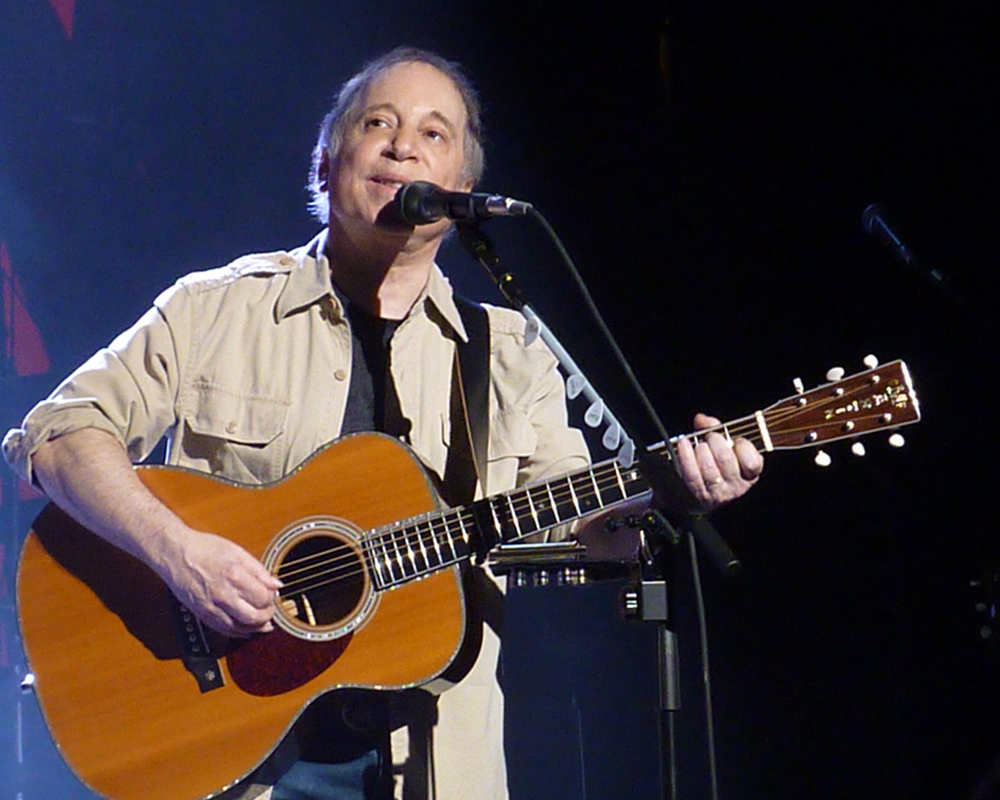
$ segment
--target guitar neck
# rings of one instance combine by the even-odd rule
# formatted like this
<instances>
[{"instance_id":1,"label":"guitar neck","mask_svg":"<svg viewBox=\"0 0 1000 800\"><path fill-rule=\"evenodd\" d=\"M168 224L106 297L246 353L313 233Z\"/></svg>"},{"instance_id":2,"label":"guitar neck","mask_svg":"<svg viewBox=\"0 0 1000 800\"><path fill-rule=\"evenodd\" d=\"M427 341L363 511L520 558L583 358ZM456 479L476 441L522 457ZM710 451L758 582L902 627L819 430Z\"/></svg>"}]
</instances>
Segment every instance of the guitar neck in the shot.
<instances>
[{"instance_id":1,"label":"guitar neck","mask_svg":"<svg viewBox=\"0 0 1000 800\"><path fill-rule=\"evenodd\" d=\"M576 520L592 513L621 504L647 491L649 487L636 467L624 467L615 459L546 481L512 490L463 506L429 513L371 531L363 543L372 573L381 589L390 588L458 563L493 545L512 542Z\"/></svg>"},{"instance_id":2,"label":"guitar neck","mask_svg":"<svg viewBox=\"0 0 1000 800\"><path fill-rule=\"evenodd\" d=\"M461 562L496 545L512 542L631 500L650 489L637 466L614 459L544 482L521 487L457 508L436 511L370 531L363 544L378 588L390 588ZM710 432L717 432L729 439L746 438L764 452L811 447L825 442L855 437L920 421L919 406L905 362L895 361L789 397L751 415L686 435L695 441ZM662 443L650 449L658 457L666 458L670 450Z\"/></svg>"}]
</instances>

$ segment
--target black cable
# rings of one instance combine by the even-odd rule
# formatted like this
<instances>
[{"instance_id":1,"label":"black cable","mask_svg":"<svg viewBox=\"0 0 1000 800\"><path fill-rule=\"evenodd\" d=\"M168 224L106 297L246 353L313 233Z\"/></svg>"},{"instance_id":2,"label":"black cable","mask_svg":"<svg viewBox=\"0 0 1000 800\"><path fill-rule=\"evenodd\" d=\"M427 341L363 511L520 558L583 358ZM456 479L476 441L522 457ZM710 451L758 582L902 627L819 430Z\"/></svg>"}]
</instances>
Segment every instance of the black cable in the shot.
<instances>
[{"instance_id":1,"label":"black cable","mask_svg":"<svg viewBox=\"0 0 1000 800\"><path fill-rule=\"evenodd\" d=\"M655 426L658 433L673 458L674 454L670 438L659 416L641 385L594 302L571 257L555 231L542 214L533 206L528 209L528 215L539 223L553 241L567 269L606 343L612 351L621 368L627 377L631 387L640 400L644 410Z\"/></svg>"},{"instance_id":2,"label":"black cable","mask_svg":"<svg viewBox=\"0 0 1000 800\"><path fill-rule=\"evenodd\" d=\"M705 701L704 705L706 732L706 745L709 764L708 768L710 781L710 796L712 800L718 800L718 787L713 708L708 638L705 605L696 548L693 535L688 533L687 538L698 619L700 650Z\"/></svg>"}]
</instances>

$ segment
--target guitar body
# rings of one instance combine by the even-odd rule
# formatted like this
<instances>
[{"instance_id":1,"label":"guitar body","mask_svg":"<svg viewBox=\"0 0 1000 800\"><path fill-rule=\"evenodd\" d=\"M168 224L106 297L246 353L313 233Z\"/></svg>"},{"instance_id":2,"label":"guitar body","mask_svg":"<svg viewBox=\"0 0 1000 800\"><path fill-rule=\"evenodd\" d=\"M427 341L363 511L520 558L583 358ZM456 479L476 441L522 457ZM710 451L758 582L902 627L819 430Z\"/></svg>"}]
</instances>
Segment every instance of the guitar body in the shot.
<instances>
[{"instance_id":1,"label":"guitar body","mask_svg":"<svg viewBox=\"0 0 1000 800\"><path fill-rule=\"evenodd\" d=\"M466 611L458 566L386 591L368 591L363 602L348 601L348 624L314 625L322 636L298 635L293 624L251 640L214 639L212 647L222 684L205 692L182 658L185 630L193 642L197 632L185 627L178 604L163 582L145 565L97 537L50 504L38 517L25 543L18 573L18 606L23 641L43 715L64 759L85 785L115 800L192 800L209 796L243 779L267 757L307 705L322 693L345 687L396 689L425 684L441 675L458 653L466 627ZM267 563L305 520L356 534L437 508L437 496L419 462L407 448L389 437L367 434L348 437L326 447L284 480L260 488L237 485L188 470L158 467L137 470L146 485L192 527L224 535Z\"/></svg>"}]
</instances>

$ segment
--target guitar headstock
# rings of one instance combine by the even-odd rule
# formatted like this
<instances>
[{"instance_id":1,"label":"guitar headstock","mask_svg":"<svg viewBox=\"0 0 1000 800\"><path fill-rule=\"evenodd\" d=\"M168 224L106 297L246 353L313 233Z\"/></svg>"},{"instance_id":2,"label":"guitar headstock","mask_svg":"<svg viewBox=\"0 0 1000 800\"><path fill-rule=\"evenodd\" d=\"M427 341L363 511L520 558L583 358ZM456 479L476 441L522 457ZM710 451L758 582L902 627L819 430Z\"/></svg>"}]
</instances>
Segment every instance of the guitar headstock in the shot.
<instances>
[{"instance_id":1,"label":"guitar headstock","mask_svg":"<svg viewBox=\"0 0 1000 800\"><path fill-rule=\"evenodd\" d=\"M839 378L809 391L804 391L773 404L758 414L758 422L766 427L763 444L766 450L807 448L831 441L858 437L878 431L893 431L897 428L920 421L919 404L907 366L901 359L846 377ZM889 440L891 444L901 443L901 438Z\"/></svg>"}]
</instances>

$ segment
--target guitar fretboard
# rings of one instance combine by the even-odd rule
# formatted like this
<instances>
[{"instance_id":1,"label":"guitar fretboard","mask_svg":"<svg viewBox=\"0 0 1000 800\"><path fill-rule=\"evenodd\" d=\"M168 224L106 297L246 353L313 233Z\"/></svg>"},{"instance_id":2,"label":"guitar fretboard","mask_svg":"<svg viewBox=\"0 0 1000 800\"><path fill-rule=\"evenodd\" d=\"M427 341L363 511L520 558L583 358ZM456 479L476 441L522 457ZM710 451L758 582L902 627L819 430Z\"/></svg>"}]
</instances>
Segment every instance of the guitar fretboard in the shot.
<instances>
[{"instance_id":1,"label":"guitar fretboard","mask_svg":"<svg viewBox=\"0 0 1000 800\"><path fill-rule=\"evenodd\" d=\"M485 551L497 544L511 542L575 520L588 514L618 505L647 491L648 487L636 467L624 468L616 461L608 461L555 479L508 491L465 506L425 514L373 530L366 537L363 544L370 571L379 590L389 589L461 562L480 551Z\"/></svg>"}]
</instances>

